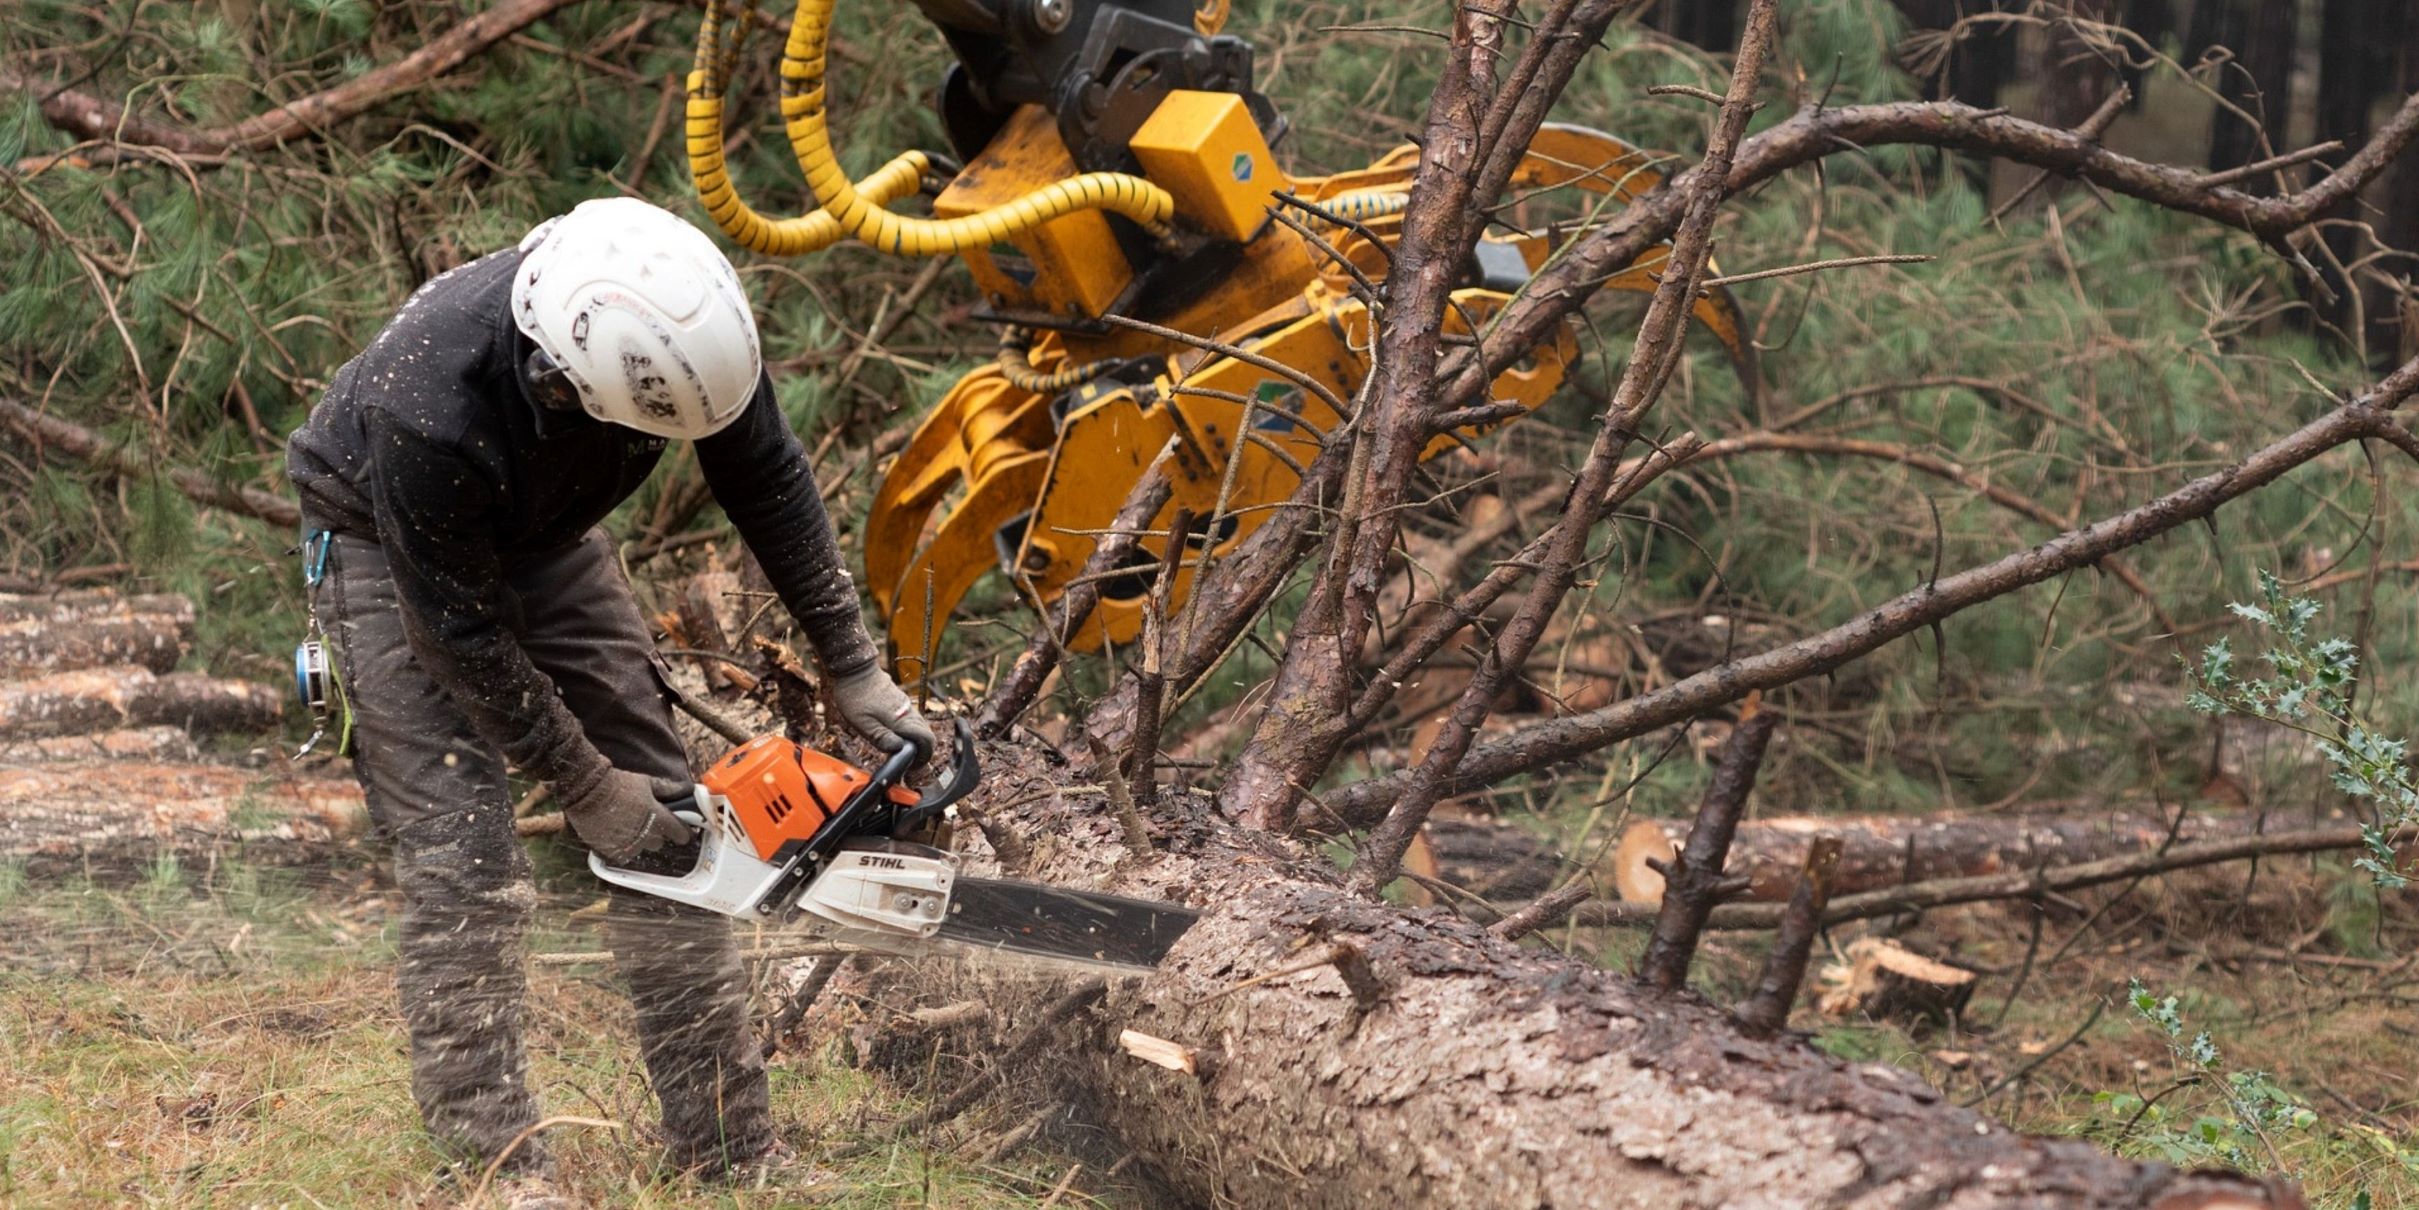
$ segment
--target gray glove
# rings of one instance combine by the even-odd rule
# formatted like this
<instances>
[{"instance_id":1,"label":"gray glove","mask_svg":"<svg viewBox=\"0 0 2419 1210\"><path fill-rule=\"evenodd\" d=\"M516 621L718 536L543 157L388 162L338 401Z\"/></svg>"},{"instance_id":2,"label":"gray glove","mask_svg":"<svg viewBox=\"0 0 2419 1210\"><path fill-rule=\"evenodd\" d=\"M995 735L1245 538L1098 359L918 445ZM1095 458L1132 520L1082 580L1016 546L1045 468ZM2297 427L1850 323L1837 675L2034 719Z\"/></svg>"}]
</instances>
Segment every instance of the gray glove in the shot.
<instances>
[{"instance_id":1,"label":"gray glove","mask_svg":"<svg viewBox=\"0 0 2419 1210\"><path fill-rule=\"evenodd\" d=\"M886 753L894 753L906 742L913 741L928 755L936 749L936 735L930 724L916 711L912 701L902 688L877 664L838 681L833 687L833 698L847 726Z\"/></svg>"},{"instance_id":2,"label":"gray glove","mask_svg":"<svg viewBox=\"0 0 2419 1210\"><path fill-rule=\"evenodd\" d=\"M689 786L603 765L600 772L556 787L568 824L580 839L611 863L621 864L670 844L675 845L689 841L692 829L675 817L665 801L684 801L691 792Z\"/></svg>"}]
</instances>

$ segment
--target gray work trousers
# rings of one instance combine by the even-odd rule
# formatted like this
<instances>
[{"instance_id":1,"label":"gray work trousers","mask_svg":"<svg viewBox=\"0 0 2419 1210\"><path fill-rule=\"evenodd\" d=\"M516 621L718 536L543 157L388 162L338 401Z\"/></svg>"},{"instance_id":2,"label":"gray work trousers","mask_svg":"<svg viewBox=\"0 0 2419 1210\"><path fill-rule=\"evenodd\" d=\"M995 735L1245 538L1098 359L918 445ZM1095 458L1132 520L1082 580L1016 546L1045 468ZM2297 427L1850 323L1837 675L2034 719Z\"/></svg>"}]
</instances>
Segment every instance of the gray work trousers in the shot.
<instances>
[{"instance_id":1,"label":"gray work trousers","mask_svg":"<svg viewBox=\"0 0 2419 1210\"><path fill-rule=\"evenodd\" d=\"M450 1157L484 1164L540 1119L527 1077L522 939L535 902L530 862L514 832L504 759L483 740L415 653L431 641L398 602L385 551L374 542L338 535L314 600L354 717L355 768L374 821L393 844L402 898L397 985L411 1044L411 1088L430 1133ZM724 917L617 888L611 893L605 935L635 1008L641 1053L662 1108L664 1137L673 1164L715 1170L760 1155L773 1141L764 1066L747 1019L748 981ZM570 548L508 565L507 624L604 756L620 769L684 781L692 776L654 664L651 637L607 538L599 530ZM510 1168L536 1172L548 1161L534 1138L514 1149Z\"/></svg>"}]
</instances>

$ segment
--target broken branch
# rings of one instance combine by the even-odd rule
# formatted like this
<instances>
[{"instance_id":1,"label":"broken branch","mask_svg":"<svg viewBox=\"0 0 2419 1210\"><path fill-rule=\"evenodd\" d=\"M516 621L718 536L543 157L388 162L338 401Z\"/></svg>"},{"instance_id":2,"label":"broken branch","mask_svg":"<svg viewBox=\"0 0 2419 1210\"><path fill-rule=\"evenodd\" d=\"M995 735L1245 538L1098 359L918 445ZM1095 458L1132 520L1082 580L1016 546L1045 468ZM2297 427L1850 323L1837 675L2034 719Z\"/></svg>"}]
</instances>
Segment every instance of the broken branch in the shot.
<instances>
[{"instance_id":1,"label":"broken branch","mask_svg":"<svg viewBox=\"0 0 2419 1210\"><path fill-rule=\"evenodd\" d=\"M1779 717L1776 713L1756 710L1751 697L1749 711L1735 726L1725 744L1685 845L1666 872L1666 889L1652 935L1638 965L1641 979L1658 990L1673 991L1684 985L1705 920L1720 897L1728 851Z\"/></svg>"},{"instance_id":2,"label":"broken branch","mask_svg":"<svg viewBox=\"0 0 2419 1210\"><path fill-rule=\"evenodd\" d=\"M1768 956L1754 993L1734 1013L1742 1028L1751 1033L1772 1033L1785 1025L1802 980L1815 936L1822 927L1824 909L1829 899L1831 876L1839 857L1840 843L1836 836L1818 836L1810 850L1796 891L1783 912L1774 946Z\"/></svg>"}]
</instances>

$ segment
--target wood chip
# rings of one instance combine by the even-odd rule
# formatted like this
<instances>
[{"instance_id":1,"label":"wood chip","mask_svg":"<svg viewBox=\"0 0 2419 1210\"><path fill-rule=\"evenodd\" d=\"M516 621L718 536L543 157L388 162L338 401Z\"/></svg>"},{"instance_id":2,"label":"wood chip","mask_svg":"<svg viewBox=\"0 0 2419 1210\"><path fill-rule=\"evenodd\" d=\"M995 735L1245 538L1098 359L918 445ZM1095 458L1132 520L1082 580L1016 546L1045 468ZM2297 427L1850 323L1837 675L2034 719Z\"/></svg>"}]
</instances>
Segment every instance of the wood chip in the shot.
<instances>
[{"instance_id":1,"label":"wood chip","mask_svg":"<svg viewBox=\"0 0 2419 1210\"><path fill-rule=\"evenodd\" d=\"M1119 1045L1129 1055L1164 1068L1189 1074L1197 1074L1195 1051L1178 1043L1126 1028L1119 1034Z\"/></svg>"}]
</instances>

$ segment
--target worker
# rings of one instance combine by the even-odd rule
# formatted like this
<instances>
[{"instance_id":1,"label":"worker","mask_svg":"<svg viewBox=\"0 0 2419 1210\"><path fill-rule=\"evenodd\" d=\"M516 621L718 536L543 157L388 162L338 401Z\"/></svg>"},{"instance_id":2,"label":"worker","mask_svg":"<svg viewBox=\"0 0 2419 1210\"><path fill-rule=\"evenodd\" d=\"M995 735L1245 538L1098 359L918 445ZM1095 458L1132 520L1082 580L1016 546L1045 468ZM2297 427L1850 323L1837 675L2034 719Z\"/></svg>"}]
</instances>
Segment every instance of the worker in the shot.
<instances>
[{"instance_id":1,"label":"worker","mask_svg":"<svg viewBox=\"0 0 2419 1210\"><path fill-rule=\"evenodd\" d=\"M557 1206L523 1047L525 982L519 945L535 902L530 863L515 835L508 768L544 783L578 840L617 865L690 837L665 802L686 801L692 778L645 621L600 521L646 479L670 439L690 440L706 483L811 645L843 721L882 750L933 745L933 731L880 663L801 445L787 424L762 367L753 313L732 265L700 230L648 202L618 198L586 202L502 250L428 281L337 375L289 445L288 470L300 494L315 624L325 629L367 804L393 851L402 898L397 983L411 1044L411 1091L438 1146L473 1175L500 1156L520 1206ZM678 1168L727 1175L789 1158L770 1121L764 1065L747 1023L747 977L723 917L616 888L605 934L636 1011L639 1045L662 1111L662 1142Z\"/></svg>"}]
</instances>

